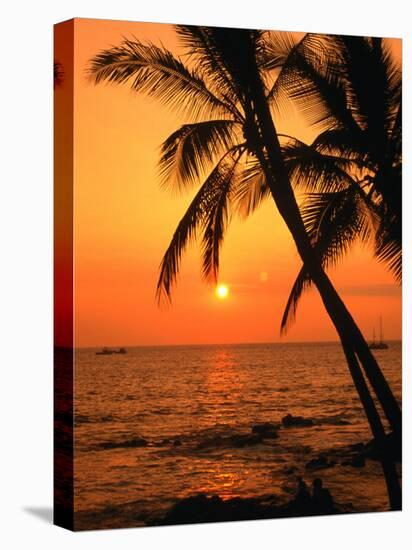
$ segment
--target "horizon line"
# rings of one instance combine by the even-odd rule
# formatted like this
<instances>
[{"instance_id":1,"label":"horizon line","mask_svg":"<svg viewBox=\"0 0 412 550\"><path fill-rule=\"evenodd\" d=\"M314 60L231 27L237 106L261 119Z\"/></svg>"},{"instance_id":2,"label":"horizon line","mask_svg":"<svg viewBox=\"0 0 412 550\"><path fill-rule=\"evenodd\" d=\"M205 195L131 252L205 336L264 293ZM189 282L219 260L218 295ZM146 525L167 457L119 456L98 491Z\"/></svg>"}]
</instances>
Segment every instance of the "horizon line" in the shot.
<instances>
[{"instance_id":1,"label":"horizon line","mask_svg":"<svg viewBox=\"0 0 412 550\"><path fill-rule=\"evenodd\" d=\"M83 349L102 349L103 347L114 348L136 348L169 347L197 347L220 346L251 345L282 345L305 344L341 344L340 340L293 340L291 341L281 341L241 342L202 343L157 344L121 344L99 345L74 346L70 349L78 350ZM402 338L395 338L393 339L386 339L385 342L402 342ZM67 349L69 348L67 346L63 346L55 345L54 348Z\"/></svg>"}]
</instances>

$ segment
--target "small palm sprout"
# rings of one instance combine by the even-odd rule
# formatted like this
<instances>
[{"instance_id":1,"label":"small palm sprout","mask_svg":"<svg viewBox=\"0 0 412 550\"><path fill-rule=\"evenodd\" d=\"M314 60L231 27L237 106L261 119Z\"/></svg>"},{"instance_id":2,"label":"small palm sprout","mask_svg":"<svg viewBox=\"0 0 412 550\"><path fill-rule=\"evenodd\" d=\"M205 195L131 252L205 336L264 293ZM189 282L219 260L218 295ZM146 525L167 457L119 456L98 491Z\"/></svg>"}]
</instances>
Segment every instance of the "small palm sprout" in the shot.
<instances>
[{"instance_id":1,"label":"small palm sprout","mask_svg":"<svg viewBox=\"0 0 412 550\"><path fill-rule=\"evenodd\" d=\"M63 66L62 65L59 61L55 60L53 66L53 85L54 89L55 89L61 86L63 82L64 74Z\"/></svg>"}]
</instances>

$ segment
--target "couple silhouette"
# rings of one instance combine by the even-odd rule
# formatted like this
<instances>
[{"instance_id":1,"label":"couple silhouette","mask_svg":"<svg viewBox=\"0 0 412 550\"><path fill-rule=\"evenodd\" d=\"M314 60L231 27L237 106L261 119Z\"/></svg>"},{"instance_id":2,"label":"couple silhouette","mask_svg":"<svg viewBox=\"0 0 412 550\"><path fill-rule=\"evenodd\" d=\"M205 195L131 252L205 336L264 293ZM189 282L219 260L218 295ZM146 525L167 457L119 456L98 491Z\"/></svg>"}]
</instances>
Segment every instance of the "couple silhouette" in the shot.
<instances>
[{"instance_id":1,"label":"couple silhouette","mask_svg":"<svg viewBox=\"0 0 412 550\"><path fill-rule=\"evenodd\" d=\"M312 492L310 492L306 483L303 478L299 478L298 483L298 488L297 493L293 502L293 507L297 515L316 515L329 514L335 511L334 501L329 490L323 486L323 481L319 478L315 478L312 483Z\"/></svg>"}]
</instances>

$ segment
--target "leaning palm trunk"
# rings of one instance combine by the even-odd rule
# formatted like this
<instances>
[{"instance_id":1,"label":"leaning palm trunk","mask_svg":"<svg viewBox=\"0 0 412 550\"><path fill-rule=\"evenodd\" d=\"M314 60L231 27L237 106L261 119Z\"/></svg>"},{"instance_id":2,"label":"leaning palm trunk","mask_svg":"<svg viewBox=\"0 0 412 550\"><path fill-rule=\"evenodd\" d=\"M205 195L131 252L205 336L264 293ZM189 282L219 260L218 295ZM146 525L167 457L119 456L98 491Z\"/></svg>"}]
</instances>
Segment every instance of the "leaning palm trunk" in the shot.
<instances>
[{"instance_id":1,"label":"leaning palm trunk","mask_svg":"<svg viewBox=\"0 0 412 550\"><path fill-rule=\"evenodd\" d=\"M375 404L372 398L361 370L357 359L350 345L346 341L342 341L342 345L353 381L358 393L370 425L372 433L381 456L381 463L387 487L390 506L390 510L400 510L402 507L402 493L397 472L394 462L388 455L385 446L386 441L384 428Z\"/></svg>"},{"instance_id":2,"label":"leaning palm trunk","mask_svg":"<svg viewBox=\"0 0 412 550\"><path fill-rule=\"evenodd\" d=\"M295 230L295 225L289 213L290 207L284 196L279 199L279 185L277 189L271 172L271 166L265 157L262 149L257 155L261 163L271 190L273 198L281 214L292 234L299 252L319 291L326 309L335 326L340 338L345 356L354 385L357 391L371 429L372 434L381 455L382 466L386 482L391 510L401 510L402 494L397 472L394 462L387 456L385 431L375 404L373 400L356 356L351 337L351 332L345 328L345 317L341 317L340 312L334 308L336 293L340 303L346 309L323 270L316 265L317 261L312 258L315 252L310 246L310 252L301 239L308 239ZM275 182L279 184L278 178Z\"/></svg>"},{"instance_id":3,"label":"leaning palm trunk","mask_svg":"<svg viewBox=\"0 0 412 550\"><path fill-rule=\"evenodd\" d=\"M401 434L401 411L389 385L362 334L348 310L322 267L320 259L311 245L300 215L299 209L285 170L282 165L280 146L275 132L273 130L272 141L276 146L267 149L269 162L277 175L277 188L279 192L275 196L271 188L272 195L280 212L293 236L299 253L319 292L326 309L341 339L345 338L350 342L364 369L367 377L380 402L389 423L394 432ZM263 123L261 127L262 134L266 133Z\"/></svg>"},{"instance_id":4,"label":"leaning palm trunk","mask_svg":"<svg viewBox=\"0 0 412 550\"><path fill-rule=\"evenodd\" d=\"M251 101L251 115L259 127L258 138L255 142L257 155L264 171L274 202L292 234L299 253L320 294L326 309L340 337L351 375L368 419L373 435L382 455L382 465L387 485L391 509L401 509L401 490L394 462L387 457L385 449L385 431L361 369L358 360L359 359L394 431L400 431L401 417L399 407L384 377L370 351L359 329L332 284L321 265L321 261L311 244L305 229L283 160L280 145L267 102L265 97L263 85L251 49L251 61L248 73L250 80L249 92Z\"/></svg>"},{"instance_id":5,"label":"leaning palm trunk","mask_svg":"<svg viewBox=\"0 0 412 550\"><path fill-rule=\"evenodd\" d=\"M339 336L347 338L351 343L380 402L392 429L397 433L401 434L401 411L392 391L361 332L324 270L318 257L311 244L304 226L292 187L282 159L280 144L272 120L269 108L265 98L261 81L256 67L256 86L251 87L250 94L255 97L254 104L254 111L257 118L265 147L269 164L273 174L276 174L276 186L268 182L273 198L294 239L299 253L306 267L311 274L320 294L326 309L334 324Z\"/></svg>"}]
</instances>

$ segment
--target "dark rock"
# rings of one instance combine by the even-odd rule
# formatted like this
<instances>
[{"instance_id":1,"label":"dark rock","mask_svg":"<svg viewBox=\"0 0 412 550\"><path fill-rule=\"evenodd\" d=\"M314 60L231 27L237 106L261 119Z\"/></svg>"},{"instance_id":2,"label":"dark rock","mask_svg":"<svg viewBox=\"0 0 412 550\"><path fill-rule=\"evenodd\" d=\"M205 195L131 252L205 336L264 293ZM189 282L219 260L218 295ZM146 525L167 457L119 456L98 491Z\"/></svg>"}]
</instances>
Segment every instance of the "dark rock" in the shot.
<instances>
[{"instance_id":1,"label":"dark rock","mask_svg":"<svg viewBox=\"0 0 412 550\"><path fill-rule=\"evenodd\" d=\"M215 447L219 448L224 447L232 447L241 448L256 445L262 442L263 437L259 434L235 434L230 436L224 437L218 435L214 437L208 438L200 442L197 446L198 450L206 449Z\"/></svg>"},{"instance_id":2,"label":"dark rock","mask_svg":"<svg viewBox=\"0 0 412 550\"><path fill-rule=\"evenodd\" d=\"M268 431L263 434L263 438L266 439L277 439L279 436L277 432L278 431Z\"/></svg>"},{"instance_id":3,"label":"dark rock","mask_svg":"<svg viewBox=\"0 0 412 550\"><path fill-rule=\"evenodd\" d=\"M202 449L206 449L212 447L220 447L224 444L225 440L220 436L219 435L206 439L202 441L197 445L197 449L202 450Z\"/></svg>"},{"instance_id":4,"label":"dark rock","mask_svg":"<svg viewBox=\"0 0 412 550\"><path fill-rule=\"evenodd\" d=\"M257 434L251 434L253 435L245 434L247 435L239 434L238 435L234 435L230 437L230 440L235 447L243 448L243 447L256 445L262 442L262 436Z\"/></svg>"},{"instance_id":5,"label":"dark rock","mask_svg":"<svg viewBox=\"0 0 412 550\"><path fill-rule=\"evenodd\" d=\"M100 448L106 450L120 448L128 448L143 447L148 445L148 441L142 438L134 438L129 440L117 442L113 441L104 442L99 445Z\"/></svg>"},{"instance_id":6,"label":"dark rock","mask_svg":"<svg viewBox=\"0 0 412 550\"><path fill-rule=\"evenodd\" d=\"M360 442L361 443L356 443L349 446L349 449L360 452L363 451L365 446L364 443Z\"/></svg>"},{"instance_id":7,"label":"dark rock","mask_svg":"<svg viewBox=\"0 0 412 550\"><path fill-rule=\"evenodd\" d=\"M181 446L182 444L181 440L177 439L176 438L173 442L173 446L176 447Z\"/></svg>"},{"instance_id":8,"label":"dark rock","mask_svg":"<svg viewBox=\"0 0 412 550\"><path fill-rule=\"evenodd\" d=\"M341 414L337 414L339 415L334 415L319 417L320 418L314 420L314 424L323 425L327 425L340 426L349 425L352 423L351 422L343 418Z\"/></svg>"},{"instance_id":9,"label":"dark rock","mask_svg":"<svg viewBox=\"0 0 412 550\"><path fill-rule=\"evenodd\" d=\"M186 524L212 522L235 521L259 519L294 517L305 515L331 514L344 513L354 511L335 504L330 496L330 505L327 510L314 506L309 499L305 509L299 506L295 498L286 504L280 505L273 500L254 498L235 498L224 500L217 496L208 496L204 494L185 498L177 502L163 517L153 518L145 522L149 525L163 525Z\"/></svg>"},{"instance_id":10,"label":"dark rock","mask_svg":"<svg viewBox=\"0 0 412 550\"><path fill-rule=\"evenodd\" d=\"M335 465L337 463L334 461L329 461L327 457L323 455L322 455L317 458L311 459L310 461L306 463L305 468L311 470L315 470L320 469L329 468Z\"/></svg>"},{"instance_id":11,"label":"dark rock","mask_svg":"<svg viewBox=\"0 0 412 550\"><path fill-rule=\"evenodd\" d=\"M365 460L364 456L360 455L358 455L348 460L342 461L342 465L346 466L350 466L358 468L366 466L365 465Z\"/></svg>"},{"instance_id":12,"label":"dark rock","mask_svg":"<svg viewBox=\"0 0 412 550\"><path fill-rule=\"evenodd\" d=\"M277 428L278 430L278 425L268 422L264 422L266 423L256 424L252 426L252 433L261 435L263 438L274 439L278 437Z\"/></svg>"},{"instance_id":13,"label":"dark rock","mask_svg":"<svg viewBox=\"0 0 412 550\"><path fill-rule=\"evenodd\" d=\"M282 418L282 424L285 428L290 427L296 427L313 426L315 422L311 419L305 419L304 417L300 416L294 416L290 414L288 414Z\"/></svg>"},{"instance_id":14,"label":"dark rock","mask_svg":"<svg viewBox=\"0 0 412 550\"><path fill-rule=\"evenodd\" d=\"M233 521L285 516L284 510L270 507L261 503L256 499L247 499L235 498L227 500L223 500L218 496L208 496L204 494L183 499L175 504L166 514L163 519L150 523L160 525L187 524L211 522Z\"/></svg>"},{"instance_id":15,"label":"dark rock","mask_svg":"<svg viewBox=\"0 0 412 550\"><path fill-rule=\"evenodd\" d=\"M252 433L260 433L262 434L268 432L276 431L279 427L278 424L273 423L269 422L263 422L265 423L260 423L252 425Z\"/></svg>"}]
</instances>

